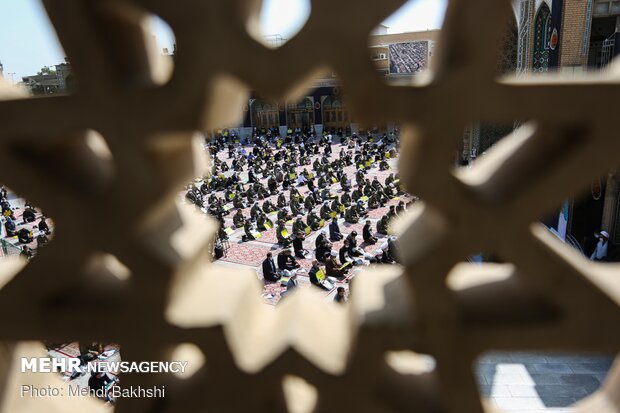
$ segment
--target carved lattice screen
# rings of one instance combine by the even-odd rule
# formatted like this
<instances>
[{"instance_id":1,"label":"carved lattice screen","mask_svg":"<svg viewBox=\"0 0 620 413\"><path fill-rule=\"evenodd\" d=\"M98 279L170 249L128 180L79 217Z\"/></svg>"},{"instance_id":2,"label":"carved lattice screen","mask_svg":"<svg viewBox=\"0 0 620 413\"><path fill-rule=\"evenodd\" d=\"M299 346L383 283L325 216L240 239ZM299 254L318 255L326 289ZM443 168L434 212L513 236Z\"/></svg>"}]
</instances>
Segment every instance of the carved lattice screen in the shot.
<instances>
[{"instance_id":1,"label":"carved lattice screen","mask_svg":"<svg viewBox=\"0 0 620 413\"><path fill-rule=\"evenodd\" d=\"M537 217L557 207L566 196L619 163L620 145L613 122L619 75L615 65L604 75L579 81L545 77L503 82L495 78L498 44L510 14L508 0L451 0L435 58L433 76L426 84L398 87L385 85L368 57L368 34L404 2L400 0L313 0L310 20L296 37L276 51L263 47L248 34L258 18L260 0L44 0L45 6L78 79L74 95L42 99L23 99L5 83L0 90L0 181L42 207L56 222L55 240L26 266L21 260L1 263L5 286L0 290L2 411L102 411L100 403L84 399L20 399L15 388L21 383L45 382L50 377L19 375L13 363L20 355L37 353L37 345L15 344L35 340L106 340L121 343L124 359L166 359L178 343L193 343L205 353L206 365L189 380L153 375L124 375L122 384L167 384L167 399L121 399L117 412L230 411L285 411L281 379L287 373L304 378L319 390L316 411L395 412L479 412L482 408L471 367L475 357L487 350L617 351L620 340L620 279L617 266L587 263L536 224ZM370 123L397 122L408 127L404 135L400 167L409 190L426 201L399 225L406 271L374 269L357 278L350 307L329 308L309 291L292 297L273 313L262 304L255 275L212 268L206 248L215 225L175 204L176 191L207 166L201 149L192 138L194 131L230 124L251 90L277 100L301 90L321 68L336 71L356 115ZM505 139L470 170L455 172L451 168L458 140L470 122L510 122L515 119L532 120L512 136ZM174 29L179 49L171 79L143 24L149 14L158 14ZM404 349L430 354L438 361L436 371L422 375L401 375L387 366L384 352ZM617 412L620 399L617 368L602 391L584 403L582 411ZM472 267L458 263L477 251L488 251L513 264ZM113 276L120 261L132 272L124 283ZM101 134L110 151L103 150L95 134Z\"/></svg>"}]
</instances>

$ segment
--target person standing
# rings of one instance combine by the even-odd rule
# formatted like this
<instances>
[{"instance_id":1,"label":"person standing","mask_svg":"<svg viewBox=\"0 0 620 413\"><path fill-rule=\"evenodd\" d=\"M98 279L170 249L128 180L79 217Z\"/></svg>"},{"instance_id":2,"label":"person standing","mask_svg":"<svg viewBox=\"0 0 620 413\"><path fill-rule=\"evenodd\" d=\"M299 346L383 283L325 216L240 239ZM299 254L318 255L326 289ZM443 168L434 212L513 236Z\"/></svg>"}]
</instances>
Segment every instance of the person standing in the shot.
<instances>
[{"instance_id":1,"label":"person standing","mask_svg":"<svg viewBox=\"0 0 620 413\"><path fill-rule=\"evenodd\" d=\"M590 259L596 261L606 261L608 254L609 235L607 231L601 231L598 236L599 240L593 253L591 254Z\"/></svg>"}]
</instances>

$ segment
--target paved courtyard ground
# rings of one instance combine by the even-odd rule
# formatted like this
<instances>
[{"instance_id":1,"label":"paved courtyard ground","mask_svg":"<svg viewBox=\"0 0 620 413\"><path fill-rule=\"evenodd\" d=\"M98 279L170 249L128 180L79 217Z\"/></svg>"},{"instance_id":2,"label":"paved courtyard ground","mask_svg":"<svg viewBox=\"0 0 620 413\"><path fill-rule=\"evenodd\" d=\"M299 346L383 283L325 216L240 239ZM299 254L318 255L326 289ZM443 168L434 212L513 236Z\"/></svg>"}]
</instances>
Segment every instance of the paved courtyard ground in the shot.
<instances>
[{"instance_id":1,"label":"paved courtyard ground","mask_svg":"<svg viewBox=\"0 0 620 413\"><path fill-rule=\"evenodd\" d=\"M527 412L532 413L552 412L556 413L573 412L570 406L595 392L602 384L613 362L613 355L588 355L537 353L491 353L479 359L475 369L477 378L482 396L490 399L494 405L506 412L515 413Z\"/></svg>"}]
</instances>

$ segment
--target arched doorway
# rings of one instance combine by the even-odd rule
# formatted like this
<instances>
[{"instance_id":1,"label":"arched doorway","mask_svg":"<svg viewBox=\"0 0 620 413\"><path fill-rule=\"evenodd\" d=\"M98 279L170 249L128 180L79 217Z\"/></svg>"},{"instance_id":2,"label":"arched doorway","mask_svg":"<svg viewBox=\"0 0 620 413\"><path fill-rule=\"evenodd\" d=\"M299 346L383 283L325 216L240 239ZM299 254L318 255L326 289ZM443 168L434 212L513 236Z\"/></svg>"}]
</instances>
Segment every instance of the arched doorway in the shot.
<instances>
[{"instance_id":1,"label":"arched doorway","mask_svg":"<svg viewBox=\"0 0 620 413\"><path fill-rule=\"evenodd\" d=\"M259 99L253 100L250 105L252 126L258 129L267 129L279 126L279 113L277 104Z\"/></svg>"},{"instance_id":2,"label":"arched doorway","mask_svg":"<svg viewBox=\"0 0 620 413\"><path fill-rule=\"evenodd\" d=\"M309 97L305 97L302 101L295 103L291 103L287 104L287 125L289 129L299 128L304 129L312 127L314 124L314 107L313 100Z\"/></svg>"},{"instance_id":3,"label":"arched doorway","mask_svg":"<svg viewBox=\"0 0 620 413\"><path fill-rule=\"evenodd\" d=\"M340 97L331 95L325 97L322 104L323 114L323 124L325 129L337 129L341 128L344 130L350 125L351 121L349 111L344 101Z\"/></svg>"},{"instance_id":4,"label":"arched doorway","mask_svg":"<svg viewBox=\"0 0 620 413\"><path fill-rule=\"evenodd\" d=\"M534 73L541 72L547 72L548 68L550 47L549 43L551 36L551 14L549 6L543 1L536 15L534 27L533 45L532 64L532 70Z\"/></svg>"}]
</instances>

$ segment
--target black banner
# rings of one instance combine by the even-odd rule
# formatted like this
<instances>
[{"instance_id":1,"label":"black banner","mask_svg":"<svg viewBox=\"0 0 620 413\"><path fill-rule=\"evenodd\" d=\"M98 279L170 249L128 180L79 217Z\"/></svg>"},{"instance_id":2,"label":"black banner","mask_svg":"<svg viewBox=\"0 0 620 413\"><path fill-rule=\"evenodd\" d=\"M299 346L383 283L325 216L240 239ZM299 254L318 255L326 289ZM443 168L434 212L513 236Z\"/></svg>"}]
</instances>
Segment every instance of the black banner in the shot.
<instances>
[{"instance_id":1,"label":"black banner","mask_svg":"<svg viewBox=\"0 0 620 413\"><path fill-rule=\"evenodd\" d=\"M549 56L548 67L552 70L559 67L559 56L561 40L560 36L561 34L563 8L564 0L552 0L551 21L551 34L549 42L550 51Z\"/></svg>"}]
</instances>

